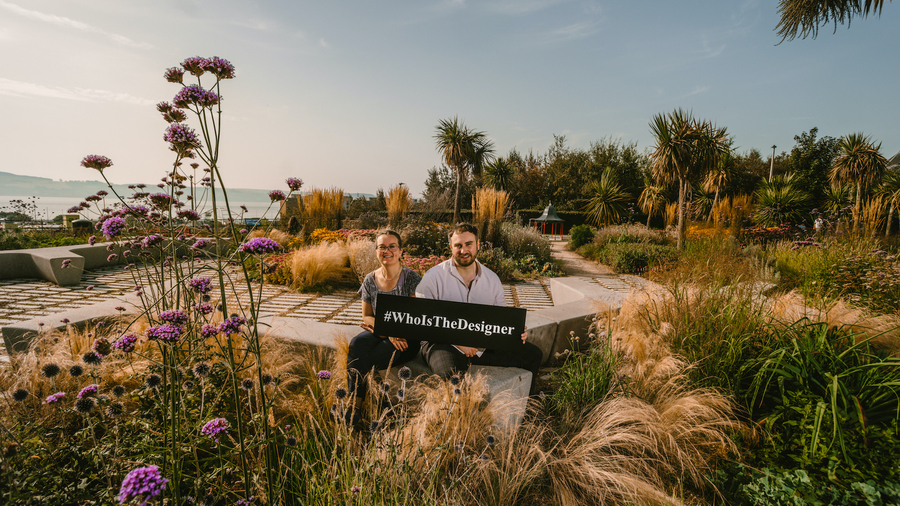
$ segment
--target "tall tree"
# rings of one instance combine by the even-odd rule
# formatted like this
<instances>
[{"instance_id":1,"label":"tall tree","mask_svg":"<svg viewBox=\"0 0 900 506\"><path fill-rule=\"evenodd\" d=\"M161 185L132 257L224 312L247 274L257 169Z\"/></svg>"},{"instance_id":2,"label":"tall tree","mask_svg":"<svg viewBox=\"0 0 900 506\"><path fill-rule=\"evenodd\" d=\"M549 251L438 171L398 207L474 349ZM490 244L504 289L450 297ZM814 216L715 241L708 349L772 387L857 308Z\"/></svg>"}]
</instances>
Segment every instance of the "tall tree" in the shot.
<instances>
[{"instance_id":1,"label":"tall tree","mask_svg":"<svg viewBox=\"0 0 900 506\"><path fill-rule=\"evenodd\" d=\"M485 184L495 189L510 192L512 188L513 178L515 171L515 167L506 159L499 157L485 166L483 179Z\"/></svg>"},{"instance_id":2,"label":"tall tree","mask_svg":"<svg viewBox=\"0 0 900 506\"><path fill-rule=\"evenodd\" d=\"M734 159L731 155L731 150L729 145L729 151L721 157L717 166L708 172L704 178L702 187L705 192L714 192L714 198L711 205L707 221L711 221L717 206L720 192L724 190L730 178L734 165Z\"/></svg>"},{"instance_id":3,"label":"tall tree","mask_svg":"<svg viewBox=\"0 0 900 506\"><path fill-rule=\"evenodd\" d=\"M886 158L880 153L881 144L876 145L869 137L860 132L850 134L842 138L838 144L839 153L829 174L832 184L856 183L854 230L859 230L862 194L867 187L878 180L884 172L887 162Z\"/></svg>"},{"instance_id":4,"label":"tall tree","mask_svg":"<svg viewBox=\"0 0 900 506\"><path fill-rule=\"evenodd\" d=\"M689 178L694 175L701 175L718 165L720 157L729 151L729 140L725 128L718 128L710 122L694 119L690 113L677 108L672 113L655 115L650 124L656 143L650 156L650 168L654 178L662 184L678 183L678 202L677 249L683 249L686 225L685 214L685 197L690 183Z\"/></svg>"},{"instance_id":5,"label":"tall tree","mask_svg":"<svg viewBox=\"0 0 900 506\"><path fill-rule=\"evenodd\" d=\"M640 195L638 202L641 211L647 214L647 226L649 229L651 218L658 213L666 206L665 187L654 185L648 181Z\"/></svg>"},{"instance_id":6,"label":"tall tree","mask_svg":"<svg viewBox=\"0 0 900 506\"><path fill-rule=\"evenodd\" d=\"M781 0L778 7L780 18L776 31L782 38L781 42L799 37L804 39L810 36L816 38L819 27L833 22L836 31L837 25L846 22L848 26L854 16L867 17L869 13L880 16L884 0Z\"/></svg>"},{"instance_id":7,"label":"tall tree","mask_svg":"<svg viewBox=\"0 0 900 506\"><path fill-rule=\"evenodd\" d=\"M460 219L460 187L466 174L471 169L480 171L485 160L493 154L493 146L484 132L470 130L455 117L452 119L440 120L435 136L437 150L441 152L445 163L454 171L456 178L456 187L454 201L454 223L458 223Z\"/></svg>"},{"instance_id":8,"label":"tall tree","mask_svg":"<svg viewBox=\"0 0 900 506\"><path fill-rule=\"evenodd\" d=\"M877 193L883 196L889 203L889 209L887 217L886 230L885 236L888 237L891 232L893 216L900 203L900 173L896 170L890 170L885 174L877 191Z\"/></svg>"},{"instance_id":9,"label":"tall tree","mask_svg":"<svg viewBox=\"0 0 900 506\"><path fill-rule=\"evenodd\" d=\"M591 184L590 196L587 204L584 208L588 215L589 220L596 225L607 225L620 220L624 207L630 196L618 183L617 177L611 168L607 168L602 174L599 180L595 180Z\"/></svg>"}]
</instances>

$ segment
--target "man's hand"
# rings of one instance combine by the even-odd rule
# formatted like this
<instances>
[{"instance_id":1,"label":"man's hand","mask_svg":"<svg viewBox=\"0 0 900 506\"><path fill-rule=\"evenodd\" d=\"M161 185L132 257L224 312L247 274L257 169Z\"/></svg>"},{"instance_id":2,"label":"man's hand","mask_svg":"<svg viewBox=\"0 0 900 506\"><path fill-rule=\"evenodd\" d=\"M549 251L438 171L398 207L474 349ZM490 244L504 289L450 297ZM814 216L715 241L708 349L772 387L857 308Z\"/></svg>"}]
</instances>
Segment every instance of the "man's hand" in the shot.
<instances>
[{"instance_id":1,"label":"man's hand","mask_svg":"<svg viewBox=\"0 0 900 506\"><path fill-rule=\"evenodd\" d=\"M404 351L408 349L408 344L406 339L401 338L387 337L391 343L396 349L400 351Z\"/></svg>"},{"instance_id":2,"label":"man's hand","mask_svg":"<svg viewBox=\"0 0 900 506\"><path fill-rule=\"evenodd\" d=\"M465 356L470 357L472 357L476 355L478 350L477 348L458 345L456 346Z\"/></svg>"}]
</instances>

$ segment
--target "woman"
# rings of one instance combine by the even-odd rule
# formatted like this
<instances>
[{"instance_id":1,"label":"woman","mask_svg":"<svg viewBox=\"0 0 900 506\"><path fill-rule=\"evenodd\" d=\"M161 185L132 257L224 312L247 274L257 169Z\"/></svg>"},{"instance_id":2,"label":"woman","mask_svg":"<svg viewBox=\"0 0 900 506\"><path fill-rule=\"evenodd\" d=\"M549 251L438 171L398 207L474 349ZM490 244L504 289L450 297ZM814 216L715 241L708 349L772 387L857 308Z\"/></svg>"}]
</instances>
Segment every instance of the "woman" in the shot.
<instances>
[{"instance_id":1,"label":"woman","mask_svg":"<svg viewBox=\"0 0 900 506\"><path fill-rule=\"evenodd\" d=\"M347 360L349 392L356 395L356 409L353 415L347 414L348 421L357 422L360 418L360 409L367 390L365 375L372 369L380 370L405 363L415 358L419 351L417 342L410 344L404 339L389 337L385 338L374 334L375 312L378 293L405 296L414 296L416 288L422 277L414 271L401 265L402 241L398 233L392 230L383 230L377 234L375 240L376 256L381 266L366 276L359 291L362 299L363 332L353 338L350 343Z\"/></svg>"}]
</instances>

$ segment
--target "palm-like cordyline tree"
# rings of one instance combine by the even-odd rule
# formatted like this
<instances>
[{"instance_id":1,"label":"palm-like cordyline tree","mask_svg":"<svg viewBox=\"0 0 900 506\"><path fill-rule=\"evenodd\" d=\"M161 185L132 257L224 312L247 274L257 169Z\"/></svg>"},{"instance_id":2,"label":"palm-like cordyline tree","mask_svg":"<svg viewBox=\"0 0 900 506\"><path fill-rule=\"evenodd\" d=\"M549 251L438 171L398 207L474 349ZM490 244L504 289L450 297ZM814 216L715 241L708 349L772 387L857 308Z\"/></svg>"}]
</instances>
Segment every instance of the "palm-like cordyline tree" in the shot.
<instances>
[{"instance_id":1,"label":"palm-like cordyline tree","mask_svg":"<svg viewBox=\"0 0 900 506\"><path fill-rule=\"evenodd\" d=\"M641 211L648 215L647 226L649 229L652 216L657 214L666 206L665 188L661 186L651 184L647 180L645 186L638 199L638 204Z\"/></svg>"},{"instance_id":2,"label":"palm-like cordyline tree","mask_svg":"<svg viewBox=\"0 0 900 506\"><path fill-rule=\"evenodd\" d=\"M600 180L595 180L590 183L591 196L584 209L588 214L589 220L597 225L607 225L613 222L618 222L620 218L630 195L619 185L615 173L608 166L602 174Z\"/></svg>"},{"instance_id":3,"label":"palm-like cordyline tree","mask_svg":"<svg viewBox=\"0 0 900 506\"><path fill-rule=\"evenodd\" d=\"M507 161L509 160L500 157L486 165L484 169L484 180L485 184L499 190L510 191L515 170L514 166Z\"/></svg>"},{"instance_id":4,"label":"palm-like cordyline tree","mask_svg":"<svg viewBox=\"0 0 900 506\"><path fill-rule=\"evenodd\" d=\"M889 236L891 232L893 214L900 203L900 172L892 171L885 174L877 191L877 193L883 196L889 203L889 210L887 218L885 237Z\"/></svg>"},{"instance_id":5,"label":"palm-like cordyline tree","mask_svg":"<svg viewBox=\"0 0 900 506\"><path fill-rule=\"evenodd\" d=\"M724 190L731 177L731 173L734 167L734 163L730 150L721 157L717 166L708 172L703 181L702 187L705 192L714 192L714 197L708 217L706 221L711 221L717 206L720 192Z\"/></svg>"},{"instance_id":6,"label":"palm-like cordyline tree","mask_svg":"<svg viewBox=\"0 0 900 506\"><path fill-rule=\"evenodd\" d=\"M718 165L720 157L729 151L729 140L725 128L718 128L708 121L700 121L693 118L691 114L679 108L671 113L655 115L650 124L652 133L656 139L656 145L651 155L651 172L655 180L663 184L670 184L677 181L679 194L678 202L677 246L680 250L683 246L686 225L685 216L685 197L689 184L689 177L697 172L703 174Z\"/></svg>"},{"instance_id":7,"label":"palm-like cordyline tree","mask_svg":"<svg viewBox=\"0 0 900 506\"><path fill-rule=\"evenodd\" d=\"M840 140L838 144L839 153L829 174L832 184L856 183L856 192L854 230L858 229L861 207L862 193L865 188L879 179L883 173L887 164L887 160L880 152L881 144L875 145L871 139L862 133L852 133Z\"/></svg>"},{"instance_id":8,"label":"palm-like cordyline tree","mask_svg":"<svg viewBox=\"0 0 900 506\"><path fill-rule=\"evenodd\" d=\"M493 145L484 132L472 131L454 117L453 119L440 120L435 136L437 150L441 152L445 163L456 173L456 185L454 201L454 223L458 223L460 219L459 209L460 205L460 187L464 177L470 168L479 174L483 165L493 154Z\"/></svg>"},{"instance_id":9,"label":"palm-like cordyline tree","mask_svg":"<svg viewBox=\"0 0 900 506\"><path fill-rule=\"evenodd\" d=\"M838 23L842 24L846 21L848 26L853 16L867 17L871 11L874 15L880 15L885 0L780 0L779 7L780 19L776 29L777 33L782 37L782 41L795 39L796 37L805 38L809 36L816 38L819 26L833 22L836 30Z\"/></svg>"}]
</instances>

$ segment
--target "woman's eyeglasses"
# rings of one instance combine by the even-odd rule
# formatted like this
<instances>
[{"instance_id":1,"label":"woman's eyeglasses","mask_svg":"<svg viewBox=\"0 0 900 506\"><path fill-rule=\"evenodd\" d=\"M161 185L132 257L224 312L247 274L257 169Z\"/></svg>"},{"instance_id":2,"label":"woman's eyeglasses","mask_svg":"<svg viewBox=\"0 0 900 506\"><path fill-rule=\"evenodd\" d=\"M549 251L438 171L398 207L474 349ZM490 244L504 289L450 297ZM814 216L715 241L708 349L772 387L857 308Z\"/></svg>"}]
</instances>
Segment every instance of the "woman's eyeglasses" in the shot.
<instances>
[{"instance_id":1,"label":"woman's eyeglasses","mask_svg":"<svg viewBox=\"0 0 900 506\"><path fill-rule=\"evenodd\" d=\"M378 246L376 247L377 251L382 253L389 250L389 251L394 252L398 251L399 250L399 246L397 244L393 244L389 246L382 246L384 245Z\"/></svg>"}]
</instances>

